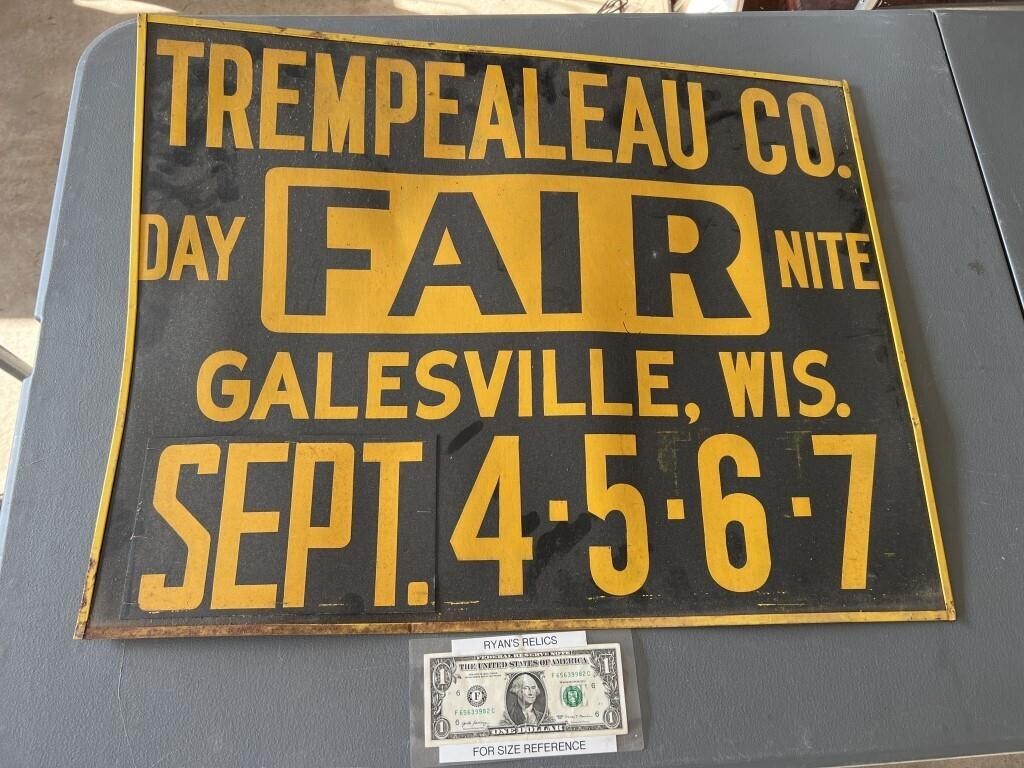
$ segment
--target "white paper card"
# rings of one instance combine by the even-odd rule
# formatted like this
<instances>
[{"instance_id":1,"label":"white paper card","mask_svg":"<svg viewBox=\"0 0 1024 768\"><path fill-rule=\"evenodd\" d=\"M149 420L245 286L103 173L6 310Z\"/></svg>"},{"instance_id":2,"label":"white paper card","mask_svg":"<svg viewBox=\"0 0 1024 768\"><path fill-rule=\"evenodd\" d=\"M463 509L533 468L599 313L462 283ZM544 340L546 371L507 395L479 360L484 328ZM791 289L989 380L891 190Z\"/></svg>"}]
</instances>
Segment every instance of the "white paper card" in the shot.
<instances>
[{"instance_id":1,"label":"white paper card","mask_svg":"<svg viewBox=\"0 0 1024 768\"><path fill-rule=\"evenodd\" d=\"M476 762L515 759L608 753L617 751L616 736L598 736L571 738L566 737L540 740L518 740L487 744L473 744L442 746L438 748L438 759L440 763Z\"/></svg>"},{"instance_id":2,"label":"white paper card","mask_svg":"<svg viewBox=\"0 0 1024 768\"><path fill-rule=\"evenodd\" d=\"M569 631L567 632L556 632L462 638L454 638L451 643L451 652L461 654L488 653L507 653L519 651L531 651L565 647L576 647L588 644L586 631Z\"/></svg>"}]
</instances>

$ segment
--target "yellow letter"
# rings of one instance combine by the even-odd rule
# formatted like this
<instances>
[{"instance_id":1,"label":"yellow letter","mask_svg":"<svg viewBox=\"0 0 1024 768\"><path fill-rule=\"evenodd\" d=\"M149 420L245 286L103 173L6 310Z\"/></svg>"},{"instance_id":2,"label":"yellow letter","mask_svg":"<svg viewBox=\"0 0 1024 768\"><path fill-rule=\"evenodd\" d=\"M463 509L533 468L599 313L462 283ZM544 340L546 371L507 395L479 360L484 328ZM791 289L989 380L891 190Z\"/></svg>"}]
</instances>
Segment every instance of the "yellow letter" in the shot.
<instances>
[{"instance_id":1,"label":"yellow letter","mask_svg":"<svg viewBox=\"0 0 1024 768\"><path fill-rule=\"evenodd\" d=\"M843 237L842 233L836 232L819 232L818 237L826 246L826 253L828 260L831 280L833 289L842 289L844 285L842 275L840 264L840 257L838 249L838 244L842 241Z\"/></svg>"},{"instance_id":2,"label":"yellow letter","mask_svg":"<svg viewBox=\"0 0 1024 768\"><path fill-rule=\"evenodd\" d=\"M630 416L634 413L632 403L614 402L606 402L605 397L603 349L595 348L589 350L590 366L590 375L592 414L596 416Z\"/></svg>"},{"instance_id":3,"label":"yellow letter","mask_svg":"<svg viewBox=\"0 0 1024 768\"><path fill-rule=\"evenodd\" d=\"M479 412L482 417L493 417L496 412L504 386L513 353L509 350L498 350L493 369L489 378L483 373L481 357L478 351L471 350L464 353L467 369Z\"/></svg>"},{"instance_id":4,"label":"yellow letter","mask_svg":"<svg viewBox=\"0 0 1024 768\"><path fill-rule=\"evenodd\" d=\"M197 377L196 391L197 403L203 415L212 421L221 422L235 421L243 416L249 407L250 395L250 385L247 379L225 379L221 385L220 394L229 398L228 406L217 405L213 400L212 391L214 377L221 367L232 366L242 372L247 362L247 357L242 353L232 350L221 350L211 354L203 363Z\"/></svg>"},{"instance_id":5,"label":"yellow letter","mask_svg":"<svg viewBox=\"0 0 1024 768\"><path fill-rule=\"evenodd\" d=\"M557 362L556 349L543 349L542 354L542 378L543 412L545 416L581 416L586 415L586 404L582 402L559 402L558 397L557 372Z\"/></svg>"},{"instance_id":6,"label":"yellow letter","mask_svg":"<svg viewBox=\"0 0 1024 768\"><path fill-rule=\"evenodd\" d=\"M196 273L196 279L202 281L208 281L209 277L203 248L196 217L192 215L185 215L170 270L169 279L173 281L179 281L186 266L192 267Z\"/></svg>"},{"instance_id":7,"label":"yellow letter","mask_svg":"<svg viewBox=\"0 0 1024 768\"><path fill-rule=\"evenodd\" d=\"M782 351L771 351L770 356L773 387L777 417L790 417L790 411L786 373L787 373Z\"/></svg>"},{"instance_id":8,"label":"yellow letter","mask_svg":"<svg viewBox=\"0 0 1024 768\"><path fill-rule=\"evenodd\" d=\"M836 396L835 390L829 381L811 374L808 369L814 364L824 368L828 360L828 355L824 351L811 349L801 352L795 359L793 365L794 376L798 382L820 393L820 400L814 404L806 404L801 400L798 407L799 413L804 416L811 417L822 417L828 415L835 404Z\"/></svg>"},{"instance_id":9,"label":"yellow letter","mask_svg":"<svg viewBox=\"0 0 1024 768\"><path fill-rule=\"evenodd\" d=\"M767 160L762 156L757 128L757 118L755 114L755 105L759 104L763 105L766 117L778 118L780 114L778 103L772 93L760 88L747 88L742 94L740 100L741 115L746 145L746 154L751 167L764 174L777 175L784 170L787 162L785 147L776 144L770 145L770 155Z\"/></svg>"},{"instance_id":10,"label":"yellow letter","mask_svg":"<svg viewBox=\"0 0 1024 768\"><path fill-rule=\"evenodd\" d=\"M632 163L634 147L638 144L646 145L653 165L666 167L667 163L651 110L640 77L628 76L626 84L625 95L616 162L628 164Z\"/></svg>"},{"instance_id":11,"label":"yellow letter","mask_svg":"<svg viewBox=\"0 0 1024 768\"><path fill-rule=\"evenodd\" d=\"M140 610L148 612L194 610L201 604L204 594L211 542L210 534L205 528L178 499L177 490L182 466L196 466L197 474L206 475L216 473L219 467L220 449L216 444L186 444L166 446L160 455L153 495L153 507L186 545L186 556L181 586L166 586L166 574L145 573L140 578L138 604Z\"/></svg>"},{"instance_id":12,"label":"yellow letter","mask_svg":"<svg viewBox=\"0 0 1024 768\"><path fill-rule=\"evenodd\" d=\"M775 230L775 237L779 263L781 283L782 287L789 288L793 286L794 277L797 285L802 288L808 288L808 277L801 237L799 232L793 230L788 234L780 230Z\"/></svg>"},{"instance_id":13,"label":"yellow letter","mask_svg":"<svg viewBox=\"0 0 1024 768\"><path fill-rule=\"evenodd\" d=\"M708 158L709 150L701 83L692 81L688 82L687 86L692 144L692 151L688 154L683 150L680 124L677 89L675 80L663 80L662 85L664 106L666 113L666 129L669 154L674 164L686 170L695 170L704 166Z\"/></svg>"},{"instance_id":14,"label":"yellow letter","mask_svg":"<svg viewBox=\"0 0 1024 768\"><path fill-rule=\"evenodd\" d=\"M521 480L518 436L499 436L494 438L455 525L450 540L452 550L458 561L495 561L498 566L498 596L522 595L524 591L523 563L533 559L533 539L522 534ZM496 536L481 536L485 518L494 501L496 501L498 520Z\"/></svg>"},{"instance_id":15,"label":"yellow letter","mask_svg":"<svg viewBox=\"0 0 1024 768\"><path fill-rule=\"evenodd\" d=\"M168 226L164 217L158 214L142 214L140 218L139 273L139 280L159 280L166 274L168 263ZM155 230L156 234L155 245L155 261L151 267L149 263L150 235L150 230Z\"/></svg>"},{"instance_id":16,"label":"yellow letter","mask_svg":"<svg viewBox=\"0 0 1024 768\"><path fill-rule=\"evenodd\" d=\"M169 129L169 145L174 146L185 146L187 139L186 133L187 119L188 58L201 57L205 54L205 44L200 42L161 39L157 41L156 51L157 55L168 55L172 57L171 89Z\"/></svg>"},{"instance_id":17,"label":"yellow letter","mask_svg":"<svg viewBox=\"0 0 1024 768\"><path fill-rule=\"evenodd\" d=\"M408 409L406 405L386 405L382 403L382 395L384 391L397 391L401 389L401 378L397 376L384 376L384 369L388 367L407 367L409 362L409 354L405 352L370 352L368 357L366 419L375 419L393 418L402 419L407 418Z\"/></svg>"},{"instance_id":18,"label":"yellow letter","mask_svg":"<svg viewBox=\"0 0 1024 768\"><path fill-rule=\"evenodd\" d=\"M260 149L270 149L302 151L305 146L304 136L277 133L278 110L280 105L294 105L299 103L299 90L283 88L279 85L280 74L279 66L306 66L306 51L266 48L263 53L260 119Z\"/></svg>"},{"instance_id":19,"label":"yellow letter","mask_svg":"<svg viewBox=\"0 0 1024 768\"><path fill-rule=\"evenodd\" d=\"M568 71L569 87L569 102L572 160L587 160L606 163L612 161L612 151L608 149L592 148L587 145L586 124L592 121L601 122L604 118L604 108L585 105L585 87L607 87L608 78L606 74L572 71Z\"/></svg>"},{"instance_id":20,"label":"yellow letter","mask_svg":"<svg viewBox=\"0 0 1024 768\"><path fill-rule=\"evenodd\" d=\"M636 435L608 434L586 434L584 438L587 508L590 513L604 521L613 511L622 515L625 531L625 562L620 570L616 566L612 546L590 546L589 560L592 579L597 587L607 594L616 595L632 594L641 588L647 579L650 567L646 511L642 496L635 487L622 483L608 484L608 457L636 456Z\"/></svg>"},{"instance_id":21,"label":"yellow letter","mask_svg":"<svg viewBox=\"0 0 1024 768\"><path fill-rule=\"evenodd\" d=\"M752 417L761 417L763 413L765 373L765 354L762 350L749 353L745 352L734 353L719 352L720 362L733 416L737 418L746 417L746 405L749 400Z\"/></svg>"},{"instance_id":22,"label":"yellow letter","mask_svg":"<svg viewBox=\"0 0 1024 768\"><path fill-rule=\"evenodd\" d=\"M520 158L521 154L507 88L504 80L502 66L495 64L487 65L483 82L472 143L469 154L470 159L483 159L486 155L488 143L492 141L501 141L504 158ZM493 113L496 122L490 121Z\"/></svg>"},{"instance_id":23,"label":"yellow letter","mask_svg":"<svg viewBox=\"0 0 1024 768\"><path fill-rule=\"evenodd\" d=\"M721 465L727 458L735 467L736 476L740 478L760 478L759 460L753 445L743 437L733 434L715 434L706 439L698 449L697 461L702 515L704 519L704 536L708 570L713 579L722 587L733 592L751 592L762 587L767 580L771 569L771 558L765 509L757 498L747 493L724 493L722 488ZM745 552L742 566L736 566L730 558L727 530L740 528Z\"/></svg>"},{"instance_id":24,"label":"yellow letter","mask_svg":"<svg viewBox=\"0 0 1024 768\"><path fill-rule=\"evenodd\" d=\"M431 420L445 418L456 410L461 400L461 393L458 386L452 381L435 376L431 372L434 367L442 365L453 369L458 359L455 353L445 350L436 350L425 354L418 362L416 369L417 382L425 389L442 395L442 401L434 405L429 405L422 402L417 403L416 414L419 418Z\"/></svg>"},{"instance_id":25,"label":"yellow letter","mask_svg":"<svg viewBox=\"0 0 1024 768\"><path fill-rule=\"evenodd\" d=\"M798 167L808 175L821 178L826 177L835 170L834 154L824 108L820 101L810 93L797 92L790 95L787 102L789 120L793 137L794 153ZM810 112L818 154L817 163L812 159L808 145L806 129L802 113L805 108Z\"/></svg>"},{"instance_id":26,"label":"yellow letter","mask_svg":"<svg viewBox=\"0 0 1024 768\"><path fill-rule=\"evenodd\" d=\"M851 265L852 281L855 289L879 289L879 281L864 278L863 265L870 263L870 254L862 250L861 246L870 242L869 235L858 233L846 233L846 244Z\"/></svg>"},{"instance_id":27,"label":"yellow letter","mask_svg":"<svg viewBox=\"0 0 1024 768\"><path fill-rule=\"evenodd\" d=\"M342 152L347 138L349 145L349 153L364 154L365 148L365 56L350 56L345 73L342 87L339 93L332 58L329 53L317 53L315 59L315 74L311 148L316 151Z\"/></svg>"},{"instance_id":28,"label":"yellow letter","mask_svg":"<svg viewBox=\"0 0 1024 768\"><path fill-rule=\"evenodd\" d=\"M674 354L671 350L659 351L636 350L636 363L638 394L638 415L647 416L678 417L678 404L654 403L652 396L654 390L663 390L669 388L669 378L665 375L653 375L650 368L654 365L672 365L674 361Z\"/></svg>"},{"instance_id":29,"label":"yellow letter","mask_svg":"<svg viewBox=\"0 0 1024 768\"><path fill-rule=\"evenodd\" d=\"M253 83L253 65L251 56L245 48L237 45L210 44L209 88L206 143L208 147L222 148L224 137L224 114L229 115L235 148L253 148L246 111L252 97ZM236 78L236 88L233 94L225 94L225 67L227 60L235 64Z\"/></svg>"},{"instance_id":30,"label":"yellow letter","mask_svg":"<svg viewBox=\"0 0 1024 768\"><path fill-rule=\"evenodd\" d=\"M331 403L333 384L333 352L318 352L317 359L317 366L314 419L358 419L358 407L351 405L335 405Z\"/></svg>"},{"instance_id":31,"label":"yellow letter","mask_svg":"<svg viewBox=\"0 0 1024 768\"><path fill-rule=\"evenodd\" d=\"M283 597L283 607L304 607L309 549L342 549L350 543L352 522L354 448L349 443L296 443ZM316 463L332 463L332 483L328 524L324 526L312 526L312 506Z\"/></svg>"},{"instance_id":32,"label":"yellow letter","mask_svg":"<svg viewBox=\"0 0 1024 768\"><path fill-rule=\"evenodd\" d=\"M465 159L466 151L463 145L443 144L440 139L440 123L442 114L457 115L459 110L458 100L441 97L441 76L464 77L464 64L460 62L426 61L424 67L425 91L424 114L424 157L431 158Z\"/></svg>"},{"instance_id":33,"label":"yellow letter","mask_svg":"<svg viewBox=\"0 0 1024 768\"><path fill-rule=\"evenodd\" d=\"M234 218L227 234L225 236L217 216L207 216L206 220L218 258L218 263L216 277L217 281L227 281L229 276L229 259L239 236L246 217L239 216Z\"/></svg>"},{"instance_id":34,"label":"yellow letter","mask_svg":"<svg viewBox=\"0 0 1024 768\"><path fill-rule=\"evenodd\" d=\"M251 463L282 463L288 461L289 443L235 443L228 446L223 499L211 598L211 609L274 608L277 596L277 584L237 584L237 577L241 538L245 534L272 533L278 531L280 511L246 511L244 507L248 468Z\"/></svg>"},{"instance_id":35,"label":"yellow letter","mask_svg":"<svg viewBox=\"0 0 1024 768\"><path fill-rule=\"evenodd\" d=\"M841 589L865 589L867 585L867 572L870 531L870 524L877 436L873 434L833 435L811 435L814 455L850 457L850 471L843 553Z\"/></svg>"},{"instance_id":36,"label":"yellow letter","mask_svg":"<svg viewBox=\"0 0 1024 768\"><path fill-rule=\"evenodd\" d=\"M533 159L549 159L564 160L566 156L565 147L541 144L539 132L539 99L537 70L533 68L523 68L523 101L525 157Z\"/></svg>"},{"instance_id":37,"label":"yellow letter","mask_svg":"<svg viewBox=\"0 0 1024 768\"><path fill-rule=\"evenodd\" d=\"M518 400L518 416L523 417L533 417L533 387L532 364L532 350L519 350L517 356Z\"/></svg>"},{"instance_id":38,"label":"yellow letter","mask_svg":"<svg viewBox=\"0 0 1024 768\"><path fill-rule=\"evenodd\" d=\"M366 443L363 448L363 461L380 463L378 521L377 531L374 606L395 606L397 565L398 524L400 493L400 465L404 462L422 462L423 446L418 442L399 443Z\"/></svg>"},{"instance_id":39,"label":"yellow letter","mask_svg":"<svg viewBox=\"0 0 1024 768\"><path fill-rule=\"evenodd\" d=\"M814 232L804 232L806 245L807 259L810 269L811 286L816 289L823 288L819 259L817 248L817 240Z\"/></svg>"},{"instance_id":40,"label":"yellow letter","mask_svg":"<svg viewBox=\"0 0 1024 768\"><path fill-rule=\"evenodd\" d=\"M276 405L288 406L292 419L308 419L308 413L295 369L290 354L284 350L276 353L252 411L251 420L262 420L266 418L270 408Z\"/></svg>"},{"instance_id":41,"label":"yellow letter","mask_svg":"<svg viewBox=\"0 0 1024 768\"><path fill-rule=\"evenodd\" d=\"M401 59L380 58L376 60L375 150L375 154L385 156L390 155L390 137L392 125L410 122L416 114L417 106L416 75L415 67L408 61ZM401 81L401 99L398 107L392 104L392 74L398 74Z\"/></svg>"}]
</instances>

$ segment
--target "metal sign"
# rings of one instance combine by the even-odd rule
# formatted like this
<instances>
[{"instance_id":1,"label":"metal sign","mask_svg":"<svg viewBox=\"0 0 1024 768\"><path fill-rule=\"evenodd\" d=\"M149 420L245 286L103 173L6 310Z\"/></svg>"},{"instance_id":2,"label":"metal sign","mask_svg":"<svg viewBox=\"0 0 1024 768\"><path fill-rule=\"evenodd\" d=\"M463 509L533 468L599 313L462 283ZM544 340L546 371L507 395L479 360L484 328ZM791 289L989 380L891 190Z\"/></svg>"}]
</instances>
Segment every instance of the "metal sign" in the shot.
<instances>
[{"instance_id":1,"label":"metal sign","mask_svg":"<svg viewBox=\"0 0 1024 768\"><path fill-rule=\"evenodd\" d=\"M675 626L953 618L953 607L922 441L846 83L836 81L582 55L365 38L168 17L140 18L127 334L119 410L77 634L91 637L306 632L419 632L512 627Z\"/></svg>"}]
</instances>

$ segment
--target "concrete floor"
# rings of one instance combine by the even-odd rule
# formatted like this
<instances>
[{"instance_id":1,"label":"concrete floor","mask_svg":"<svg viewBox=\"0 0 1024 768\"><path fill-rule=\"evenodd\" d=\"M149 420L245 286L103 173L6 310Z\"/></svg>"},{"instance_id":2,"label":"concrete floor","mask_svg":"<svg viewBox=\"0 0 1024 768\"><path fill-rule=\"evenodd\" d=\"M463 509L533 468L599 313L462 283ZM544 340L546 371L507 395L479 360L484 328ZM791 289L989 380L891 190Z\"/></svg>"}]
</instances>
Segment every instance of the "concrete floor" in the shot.
<instances>
[{"instance_id":1,"label":"concrete floor","mask_svg":"<svg viewBox=\"0 0 1024 768\"><path fill-rule=\"evenodd\" d=\"M4 162L0 163L0 232L5 233L0 253L0 343L29 362L33 361L39 328L32 315L70 93L76 62L89 42L107 28L136 12L169 10L190 14L342 14L346 15L580 12L594 12L601 4L601 0L517 0L514 5L500 0L254 0L166 0L166 5L118 0L3 0L5 23L0 26L0 71L7 73L0 81L0 145ZM0 372L0 490L4 486L20 385ZM926 768L1024 768L1024 754L906 764ZM659 10L668 0L630 0L632 10Z\"/></svg>"}]
</instances>

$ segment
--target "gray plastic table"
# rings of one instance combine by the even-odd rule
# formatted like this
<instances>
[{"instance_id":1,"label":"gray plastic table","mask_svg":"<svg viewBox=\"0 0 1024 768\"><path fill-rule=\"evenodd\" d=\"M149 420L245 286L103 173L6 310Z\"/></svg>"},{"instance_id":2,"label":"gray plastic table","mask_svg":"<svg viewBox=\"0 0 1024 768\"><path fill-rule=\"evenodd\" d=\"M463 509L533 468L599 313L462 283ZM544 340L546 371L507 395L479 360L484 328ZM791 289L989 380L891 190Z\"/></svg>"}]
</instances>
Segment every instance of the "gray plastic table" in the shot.
<instances>
[{"instance_id":1,"label":"gray plastic table","mask_svg":"<svg viewBox=\"0 0 1024 768\"><path fill-rule=\"evenodd\" d=\"M647 748L642 752L564 760L564 765L653 766L694 765L820 766L1024 749L1024 603L1023 432L1024 331L1019 297L1007 262L1022 262L1020 73L1024 70L1024 14L1010 11L976 14L889 13L687 16L302 18L287 20L288 26L411 38L563 50L847 79L851 85L927 444L959 618L957 622L636 631L635 638ZM125 317L125 247L129 225L135 28L128 23L105 33L83 56L74 86L36 314L43 323L37 366L24 389L9 487L0 521L4 542L0 581L0 766L397 766L409 763L408 640L401 637L284 637L113 642L71 640L115 412Z\"/></svg>"}]
</instances>

